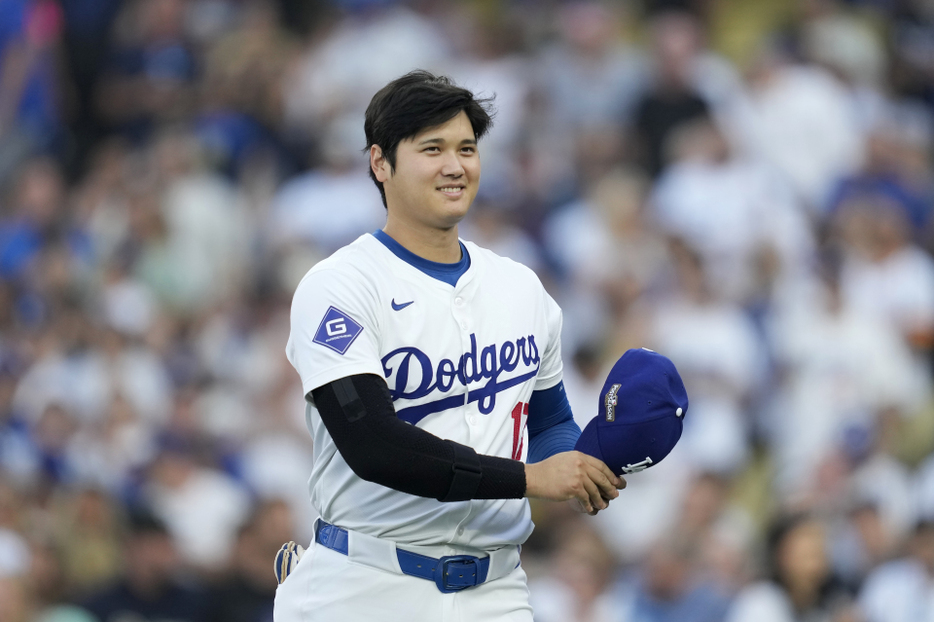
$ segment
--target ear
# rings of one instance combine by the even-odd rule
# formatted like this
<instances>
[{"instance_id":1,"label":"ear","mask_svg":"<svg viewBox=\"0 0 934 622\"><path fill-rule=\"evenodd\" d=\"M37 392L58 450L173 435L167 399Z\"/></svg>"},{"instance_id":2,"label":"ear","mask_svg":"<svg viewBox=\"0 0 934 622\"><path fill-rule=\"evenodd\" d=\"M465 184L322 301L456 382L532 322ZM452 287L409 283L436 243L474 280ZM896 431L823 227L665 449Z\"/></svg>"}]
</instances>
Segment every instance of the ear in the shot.
<instances>
[{"instance_id":1,"label":"ear","mask_svg":"<svg viewBox=\"0 0 934 622\"><path fill-rule=\"evenodd\" d=\"M376 178L380 183L384 183L391 177L392 171L389 163L384 156L380 146L373 144L370 148L369 154L370 166Z\"/></svg>"}]
</instances>

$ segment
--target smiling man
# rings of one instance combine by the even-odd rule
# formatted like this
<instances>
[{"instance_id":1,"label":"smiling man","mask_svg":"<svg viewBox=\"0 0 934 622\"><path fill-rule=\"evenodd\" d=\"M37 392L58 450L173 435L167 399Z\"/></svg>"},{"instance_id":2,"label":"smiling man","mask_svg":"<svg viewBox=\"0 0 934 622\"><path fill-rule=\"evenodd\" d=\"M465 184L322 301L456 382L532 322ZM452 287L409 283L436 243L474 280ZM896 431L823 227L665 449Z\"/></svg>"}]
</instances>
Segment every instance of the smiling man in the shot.
<instances>
[{"instance_id":1,"label":"smiling man","mask_svg":"<svg viewBox=\"0 0 934 622\"><path fill-rule=\"evenodd\" d=\"M276 622L393 619L413 621L478 620L532 621L525 574L519 562L519 548L533 529L527 497L572 502L581 512L596 513L626 484L601 461L572 450L580 434L563 391L560 341L561 311L530 269L458 238L458 226L477 194L481 168L478 142L491 125L488 103L446 79L418 70L393 81L374 96L366 112L365 126L371 175L388 210L385 228L362 236L310 270L298 287L293 300L287 356L301 377L306 400L306 419L316 447L310 483L311 499L319 513L314 541L298 562L294 543L277 557L278 588L275 609Z\"/></svg>"}]
</instances>

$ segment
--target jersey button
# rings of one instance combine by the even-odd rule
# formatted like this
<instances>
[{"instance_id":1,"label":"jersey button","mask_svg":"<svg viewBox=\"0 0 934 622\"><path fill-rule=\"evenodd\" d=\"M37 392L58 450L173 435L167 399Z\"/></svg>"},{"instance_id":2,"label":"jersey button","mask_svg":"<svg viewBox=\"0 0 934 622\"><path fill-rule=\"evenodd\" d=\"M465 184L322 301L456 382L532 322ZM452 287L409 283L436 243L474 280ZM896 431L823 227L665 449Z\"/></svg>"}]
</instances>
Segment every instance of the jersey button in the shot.
<instances>
[{"instance_id":1,"label":"jersey button","mask_svg":"<svg viewBox=\"0 0 934 622\"><path fill-rule=\"evenodd\" d=\"M461 324L460 325L463 330L467 330L468 329L468 325L467 322L461 322Z\"/></svg>"},{"instance_id":2,"label":"jersey button","mask_svg":"<svg viewBox=\"0 0 934 622\"><path fill-rule=\"evenodd\" d=\"M460 297L456 297L454 301L455 306L459 306L457 307L463 306L464 302L462 298Z\"/></svg>"},{"instance_id":3,"label":"jersey button","mask_svg":"<svg viewBox=\"0 0 934 622\"><path fill-rule=\"evenodd\" d=\"M464 531L465 531L463 527L461 527L457 529L457 534L459 535L463 535Z\"/></svg>"},{"instance_id":4,"label":"jersey button","mask_svg":"<svg viewBox=\"0 0 934 622\"><path fill-rule=\"evenodd\" d=\"M468 423L471 425L476 425L477 423L477 417L474 415L472 415L468 417Z\"/></svg>"}]
</instances>

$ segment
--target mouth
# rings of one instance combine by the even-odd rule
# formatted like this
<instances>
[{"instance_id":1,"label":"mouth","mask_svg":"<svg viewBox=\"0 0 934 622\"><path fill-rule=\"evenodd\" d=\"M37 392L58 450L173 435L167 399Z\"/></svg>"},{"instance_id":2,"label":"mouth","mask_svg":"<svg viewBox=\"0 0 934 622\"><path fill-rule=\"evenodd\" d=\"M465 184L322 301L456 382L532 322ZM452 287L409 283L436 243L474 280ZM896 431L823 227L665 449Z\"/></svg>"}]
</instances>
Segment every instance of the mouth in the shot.
<instances>
[{"instance_id":1,"label":"mouth","mask_svg":"<svg viewBox=\"0 0 934 622\"><path fill-rule=\"evenodd\" d=\"M465 189L465 185L447 185L436 188L441 192L446 195L452 197L458 197L462 195Z\"/></svg>"}]
</instances>

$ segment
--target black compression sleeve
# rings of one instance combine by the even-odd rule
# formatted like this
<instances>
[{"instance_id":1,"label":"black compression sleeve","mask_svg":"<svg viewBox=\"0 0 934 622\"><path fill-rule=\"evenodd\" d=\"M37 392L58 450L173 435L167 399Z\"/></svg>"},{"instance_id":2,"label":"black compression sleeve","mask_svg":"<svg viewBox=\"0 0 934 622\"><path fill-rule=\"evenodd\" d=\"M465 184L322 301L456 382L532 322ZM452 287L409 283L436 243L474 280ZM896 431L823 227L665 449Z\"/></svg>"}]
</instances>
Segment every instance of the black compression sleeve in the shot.
<instances>
[{"instance_id":1,"label":"black compression sleeve","mask_svg":"<svg viewBox=\"0 0 934 622\"><path fill-rule=\"evenodd\" d=\"M312 390L311 396L323 422L345 462L361 478L405 493L447 501L455 501L467 498L483 499L520 498L525 494L526 483L523 463L505 458L476 454L473 449L441 438L397 418L385 379L367 374L347 377ZM455 475L455 464L462 473ZM476 482L476 470L480 478Z\"/></svg>"}]
</instances>

